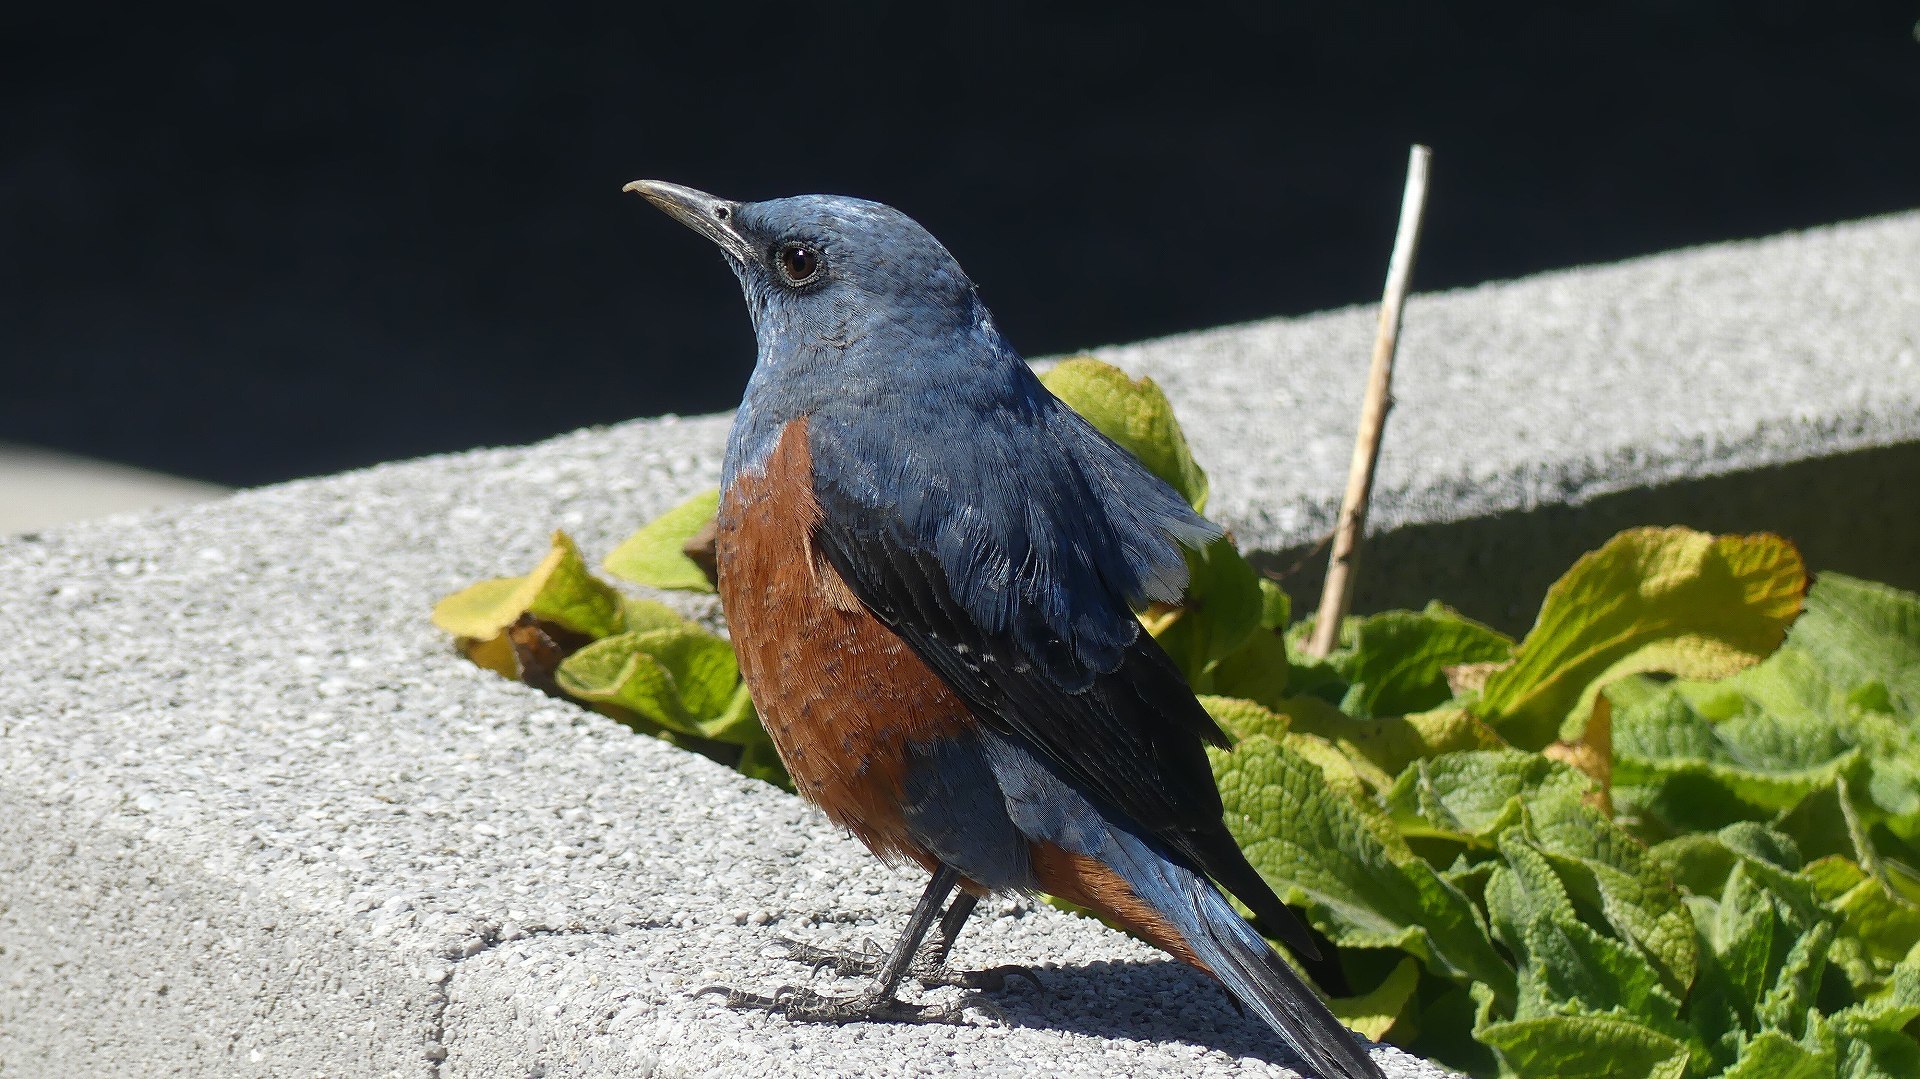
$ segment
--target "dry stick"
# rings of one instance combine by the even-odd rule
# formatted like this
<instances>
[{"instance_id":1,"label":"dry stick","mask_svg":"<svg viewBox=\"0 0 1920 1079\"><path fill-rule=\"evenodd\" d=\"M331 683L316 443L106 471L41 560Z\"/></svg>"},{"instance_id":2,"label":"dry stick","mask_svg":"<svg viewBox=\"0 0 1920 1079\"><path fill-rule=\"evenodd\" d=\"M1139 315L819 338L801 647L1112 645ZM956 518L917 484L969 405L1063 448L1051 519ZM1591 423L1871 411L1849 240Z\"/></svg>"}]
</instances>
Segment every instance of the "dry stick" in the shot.
<instances>
[{"instance_id":1,"label":"dry stick","mask_svg":"<svg viewBox=\"0 0 1920 1079\"><path fill-rule=\"evenodd\" d=\"M1339 628L1351 601L1353 563L1364 527L1375 467L1390 401L1391 373L1404 304L1416 254L1427 189L1429 147L1416 144L1411 149L1400 219L1389 267L1357 437L1318 612L1306 651L1312 656L1325 657L1337 645Z\"/></svg>"}]
</instances>

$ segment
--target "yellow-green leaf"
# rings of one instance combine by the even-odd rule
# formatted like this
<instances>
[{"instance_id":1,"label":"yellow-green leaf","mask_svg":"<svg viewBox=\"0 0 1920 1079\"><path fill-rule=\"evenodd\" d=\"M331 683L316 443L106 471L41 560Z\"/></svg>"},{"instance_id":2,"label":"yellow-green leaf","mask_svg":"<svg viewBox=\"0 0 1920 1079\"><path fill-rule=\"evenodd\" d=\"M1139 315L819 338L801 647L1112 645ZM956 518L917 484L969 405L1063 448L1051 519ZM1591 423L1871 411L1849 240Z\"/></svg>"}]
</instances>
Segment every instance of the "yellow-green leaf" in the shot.
<instances>
[{"instance_id":1,"label":"yellow-green leaf","mask_svg":"<svg viewBox=\"0 0 1920 1079\"><path fill-rule=\"evenodd\" d=\"M1773 535L1715 536L1683 528L1644 529L1625 531L1582 559L1550 589L1533 629L1519 645L1513 663L1491 675L1474 710L1510 742L1523 748L1540 749L1559 737L1578 738L1597 694L1608 682L1631 673L1662 671L1690 678L1720 678L1752 664L1778 647L1801 604L1806 582L1800 555L1790 543Z\"/></svg>"},{"instance_id":2,"label":"yellow-green leaf","mask_svg":"<svg viewBox=\"0 0 1920 1079\"><path fill-rule=\"evenodd\" d=\"M1236 741L1257 735L1265 735L1276 738L1282 737L1288 729L1288 718L1252 700L1224 696L1200 695L1198 700L1216 723Z\"/></svg>"},{"instance_id":3,"label":"yellow-green leaf","mask_svg":"<svg viewBox=\"0 0 1920 1079\"><path fill-rule=\"evenodd\" d=\"M1329 999L1328 1007L1342 1024L1372 1041L1382 1041L1407 1011L1419 982L1419 964L1409 956L1401 960L1376 988L1359 996Z\"/></svg>"},{"instance_id":4,"label":"yellow-green leaf","mask_svg":"<svg viewBox=\"0 0 1920 1079\"><path fill-rule=\"evenodd\" d=\"M1242 740L1231 753L1210 752L1226 809L1226 822L1248 857L1284 901L1300 906L1316 926L1340 946L1399 949L1425 960L1431 970L1454 981L1490 984L1503 1001L1512 1002L1515 984L1513 968L1495 951L1472 901L1422 861L1388 845L1376 830L1377 824L1348 793L1330 789L1328 774L1289 744L1262 734Z\"/></svg>"},{"instance_id":5,"label":"yellow-green leaf","mask_svg":"<svg viewBox=\"0 0 1920 1079\"><path fill-rule=\"evenodd\" d=\"M1478 1034L1482 1041L1498 1050L1514 1075L1558 1079L1620 1079L1627 1076L1645 1076L1651 1079L1680 1079L1685 1075L1690 1055L1684 1043L1621 1015L1572 1014L1492 1024Z\"/></svg>"},{"instance_id":6,"label":"yellow-green leaf","mask_svg":"<svg viewBox=\"0 0 1920 1079\"><path fill-rule=\"evenodd\" d=\"M439 628L460 637L482 642L496 638L524 613L596 639L618 633L625 628L624 604L618 592L589 573L574 542L563 532L554 532L550 552L529 576L486 580L443 598L433 609L432 619Z\"/></svg>"},{"instance_id":7,"label":"yellow-green leaf","mask_svg":"<svg viewBox=\"0 0 1920 1079\"><path fill-rule=\"evenodd\" d=\"M1147 469L1168 483L1198 510L1204 510L1209 491L1207 477L1195 462L1166 395L1151 378L1132 379L1121 369L1088 356L1077 356L1060 363L1041 377L1046 387L1108 437L1135 455Z\"/></svg>"},{"instance_id":8,"label":"yellow-green leaf","mask_svg":"<svg viewBox=\"0 0 1920 1079\"><path fill-rule=\"evenodd\" d=\"M1189 587L1175 609L1179 616L1146 623L1156 640L1192 682L1205 684L1207 667L1243 649L1257 630L1266 601L1258 585L1257 575L1229 537L1221 537L1200 550L1184 552L1189 568Z\"/></svg>"},{"instance_id":9,"label":"yellow-green leaf","mask_svg":"<svg viewBox=\"0 0 1920 1079\"><path fill-rule=\"evenodd\" d=\"M691 624L678 627L629 633L597 641L569 657L556 671L556 683L567 693L583 700L618 705L672 730L705 736L700 724L726 712L739 684L738 667L730 644Z\"/></svg>"},{"instance_id":10,"label":"yellow-green leaf","mask_svg":"<svg viewBox=\"0 0 1920 1079\"><path fill-rule=\"evenodd\" d=\"M1279 702L1278 710L1288 715L1293 731L1325 737L1351 756L1365 760L1390 776L1398 773L1414 760L1450 752L1502 748L1505 743L1489 728L1461 707L1448 706L1407 716L1393 716L1374 719L1353 719L1315 696L1297 696Z\"/></svg>"},{"instance_id":11,"label":"yellow-green leaf","mask_svg":"<svg viewBox=\"0 0 1920 1079\"><path fill-rule=\"evenodd\" d=\"M714 587L705 570L684 552L685 545L713 520L718 510L719 494L717 489L698 494L652 521L618 545L603 562L603 568L615 577L656 588L712 593Z\"/></svg>"}]
</instances>

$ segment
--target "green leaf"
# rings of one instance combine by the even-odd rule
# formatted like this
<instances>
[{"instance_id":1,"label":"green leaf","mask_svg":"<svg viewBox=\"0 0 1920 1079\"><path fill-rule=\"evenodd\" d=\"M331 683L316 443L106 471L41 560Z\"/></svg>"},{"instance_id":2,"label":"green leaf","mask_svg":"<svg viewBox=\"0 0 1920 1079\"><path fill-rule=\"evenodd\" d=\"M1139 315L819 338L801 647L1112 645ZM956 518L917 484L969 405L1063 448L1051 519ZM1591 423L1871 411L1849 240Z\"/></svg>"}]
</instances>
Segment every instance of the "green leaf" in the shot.
<instances>
[{"instance_id":1,"label":"green leaf","mask_svg":"<svg viewBox=\"0 0 1920 1079\"><path fill-rule=\"evenodd\" d=\"M1510 832L1499 836L1501 861L1493 865L1485 890L1486 909L1494 937L1524 964L1528 953L1528 929L1535 920L1577 921L1579 917L1565 888L1549 861L1520 835Z\"/></svg>"},{"instance_id":2,"label":"green leaf","mask_svg":"<svg viewBox=\"0 0 1920 1079\"><path fill-rule=\"evenodd\" d=\"M1420 965L1410 957L1401 960L1376 988L1359 996L1332 999L1327 1002L1329 1009L1342 1024L1372 1041L1380 1042L1403 1016L1412 1002L1420 979Z\"/></svg>"},{"instance_id":3,"label":"green leaf","mask_svg":"<svg viewBox=\"0 0 1920 1079\"><path fill-rule=\"evenodd\" d=\"M1613 713L1614 781L1617 788L1647 787L1646 809L1676 831L1717 828L1734 819L1765 819L1791 808L1817 790L1828 787L1858 766L1858 754L1843 729L1825 720L1750 710L1718 724L1697 713L1680 690L1670 686L1642 704Z\"/></svg>"},{"instance_id":4,"label":"green leaf","mask_svg":"<svg viewBox=\"0 0 1920 1079\"><path fill-rule=\"evenodd\" d=\"M1086 355L1065 360L1040 377L1048 389L1114 442L1131 452L1145 467L1180 493L1197 510L1204 510L1209 488L1207 477L1193 459L1186 440L1163 391L1150 378L1132 379L1123 370Z\"/></svg>"},{"instance_id":5,"label":"green leaf","mask_svg":"<svg viewBox=\"0 0 1920 1079\"><path fill-rule=\"evenodd\" d=\"M1833 1018L1834 1029L1855 1033L1870 1029L1899 1032L1920 1016L1920 946L1916 946L1896 965L1885 985L1866 1000L1837 1012Z\"/></svg>"},{"instance_id":6,"label":"green leaf","mask_svg":"<svg viewBox=\"0 0 1920 1079\"><path fill-rule=\"evenodd\" d=\"M605 559L602 566L608 573L628 581L657 588L711 593L714 587L705 570L685 553L684 547L714 519L718 509L719 493L717 489L696 495L657 518L624 540Z\"/></svg>"},{"instance_id":7,"label":"green leaf","mask_svg":"<svg viewBox=\"0 0 1920 1079\"><path fill-rule=\"evenodd\" d=\"M759 719L746 685L743 681L736 688L722 712L715 718L697 724L701 735L714 741L740 747L740 755L733 763L735 770L792 791L793 785L777 752Z\"/></svg>"},{"instance_id":8,"label":"green leaf","mask_svg":"<svg viewBox=\"0 0 1920 1079\"><path fill-rule=\"evenodd\" d=\"M1823 921L1796 938L1773 975L1772 983L1755 1006L1755 1019L1762 1029L1780 1030L1796 1036L1804 1034L1807 1016L1813 1012L1829 956L1828 950L1833 940L1833 926Z\"/></svg>"},{"instance_id":9,"label":"green leaf","mask_svg":"<svg viewBox=\"0 0 1920 1079\"><path fill-rule=\"evenodd\" d=\"M1289 694L1290 666L1286 647L1280 633L1260 627L1251 632L1239 649L1223 657L1205 670L1194 688L1222 695L1254 700L1270 707L1278 706Z\"/></svg>"},{"instance_id":10,"label":"green leaf","mask_svg":"<svg viewBox=\"0 0 1920 1079\"><path fill-rule=\"evenodd\" d=\"M1802 862L1797 846L1790 837L1776 830L1751 822L1737 822L1716 832L1687 834L1653 846L1649 852L1655 862L1668 872L1679 887L1695 895L1719 896L1735 867L1743 862L1758 863L1771 867L1774 879L1799 869Z\"/></svg>"},{"instance_id":11,"label":"green leaf","mask_svg":"<svg viewBox=\"0 0 1920 1079\"><path fill-rule=\"evenodd\" d=\"M1805 653L1839 687L1850 690L1867 683L1878 683L1891 710L1912 718L1920 717L1920 595L1831 572L1822 572L1808 595L1805 614L1795 625L1790 639L1792 647Z\"/></svg>"},{"instance_id":12,"label":"green leaf","mask_svg":"<svg viewBox=\"0 0 1920 1079\"><path fill-rule=\"evenodd\" d=\"M1260 611L1256 624L1239 647L1226 654L1201 671L1199 679L1190 679L1197 691L1253 700L1269 707L1276 707L1287 695L1290 676L1290 665L1284 635L1291 608L1289 596L1273 581L1260 577L1256 581L1260 599Z\"/></svg>"},{"instance_id":13,"label":"green leaf","mask_svg":"<svg viewBox=\"0 0 1920 1079\"><path fill-rule=\"evenodd\" d=\"M1374 830L1375 825L1349 796L1330 790L1323 771L1272 737L1257 735L1244 740L1230 753L1210 752L1226 808L1225 818L1244 851L1284 901L1304 908L1316 925L1340 946L1401 949L1424 960L1432 970L1456 981L1485 983L1510 1002L1514 988L1513 970L1495 951L1471 902L1418 858L1397 862Z\"/></svg>"},{"instance_id":14,"label":"green leaf","mask_svg":"<svg viewBox=\"0 0 1920 1079\"><path fill-rule=\"evenodd\" d=\"M1634 688L1630 707L1615 710L1615 777L1622 809L1657 820L1671 832L1714 828L1733 819L1759 820L1791 811L1811 854L1839 853L1855 859L1891 885L1900 883L1866 840L1865 829L1884 823L1894 843L1920 840L1920 724L1880 709L1898 705L1880 680L1847 687L1846 679L1862 672L1857 665L1848 673L1830 671L1799 641L1836 635L1821 626L1835 622L1839 602L1824 598L1828 590L1816 584L1811 614L1795 625L1782 648L1763 662L1713 686L1683 681L1652 691ZM1801 812L1796 808L1817 797L1827 799L1843 780L1855 795L1841 812Z\"/></svg>"},{"instance_id":15,"label":"green leaf","mask_svg":"<svg viewBox=\"0 0 1920 1079\"><path fill-rule=\"evenodd\" d=\"M1830 1079L1834 1075L1835 1061L1831 1049L1811 1049L1777 1031L1766 1031L1753 1038L1741 1051L1736 1063L1721 1073L1721 1079Z\"/></svg>"},{"instance_id":16,"label":"green leaf","mask_svg":"<svg viewBox=\"0 0 1920 1079\"><path fill-rule=\"evenodd\" d=\"M1808 882L1760 859L1744 858L1735 865L1716 903L1702 904L1699 908L1704 941L1708 946L1696 995L1716 1007L1730 1010L1729 1024L1754 1033L1772 1028L1796 1037L1806 1033L1805 1021L1819 995L1833 937L1833 922L1818 906Z\"/></svg>"},{"instance_id":17,"label":"green leaf","mask_svg":"<svg viewBox=\"0 0 1920 1079\"><path fill-rule=\"evenodd\" d=\"M1421 612L1391 611L1364 617L1357 624L1352 654L1343 671L1351 685L1340 707L1354 717L1398 715L1439 707L1453 697L1444 670L1463 664L1506 661L1513 655L1512 639L1434 602Z\"/></svg>"},{"instance_id":18,"label":"green leaf","mask_svg":"<svg viewBox=\"0 0 1920 1079\"><path fill-rule=\"evenodd\" d=\"M1623 940L1639 949L1660 973L1663 984L1678 996L1693 982L1697 961L1694 921L1666 873L1633 837L1582 801L1570 798L1542 799L1527 807L1526 836L1548 859L1576 905L1597 913Z\"/></svg>"},{"instance_id":19,"label":"green leaf","mask_svg":"<svg viewBox=\"0 0 1920 1079\"><path fill-rule=\"evenodd\" d=\"M1836 1034L1835 1039L1840 1062L1836 1073L1837 1079L1911 1079L1920 1073L1920 1046L1910 1037L1902 1033L1873 1030L1855 1034Z\"/></svg>"},{"instance_id":20,"label":"green leaf","mask_svg":"<svg viewBox=\"0 0 1920 1079\"><path fill-rule=\"evenodd\" d=\"M1291 619L1291 598L1277 582L1261 576L1258 583L1262 598L1262 607L1259 624L1262 628L1284 633Z\"/></svg>"},{"instance_id":21,"label":"green leaf","mask_svg":"<svg viewBox=\"0 0 1920 1079\"><path fill-rule=\"evenodd\" d=\"M699 724L699 731L703 736L720 741L743 744L766 737L745 682L741 681L735 688L727 703L718 715Z\"/></svg>"},{"instance_id":22,"label":"green leaf","mask_svg":"<svg viewBox=\"0 0 1920 1079\"><path fill-rule=\"evenodd\" d=\"M1254 570L1239 553L1231 538L1223 536L1197 551L1185 551L1190 574L1187 591L1171 616L1147 621L1159 644L1196 685L1207 687L1206 668L1243 647L1258 628L1265 601Z\"/></svg>"},{"instance_id":23,"label":"green leaf","mask_svg":"<svg viewBox=\"0 0 1920 1079\"><path fill-rule=\"evenodd\" d=\"M1861 942L1871 960L1881 964L1898 963L1920 944L1920 905L1898 894L1879 878L1869 875L1851 861L1831 856L1817 865L1822 872L1816 879L1811 866L1808 876L1830 887L1841 872L1853 878L1844 890L1826 897L1826 907L1840 917L1845 932Z\"/></svg>"},{"instance_id":24,"label":"green leaf","mask_svg":"<svg viewBox=\"0 0 1920 1079\"><path fill-rule=\"evenodd\" d=\"M552 535L550 552L528 576L484 581L439 600L432 611L432 620L440 628L461 638L483 641L498 637L524 613L596 639L618 633L626 627L621 595L589 573L573 540L558 530Z\"/></svg>"},{"instance_id":25,"label":"green leaf","mask_svg":"<svg viewBox=\"0 0 1920 1079\"><path fill-rule=\"evenodd\" d=\"M1398 776L1384 800L1389 813L1404 829L1425 828L1466 837L1483 838L1491 836L1503 824L1517 822L1517 804L1528 799L1571 797L1576 799L1592 789L1592 780L1573 768L1537 754L1512 749L1448 753L1429 759L1417 760Z\"/></svg>"},{"instance_id":26,"label":"green leaf","mask_svg":"<svg viewBox=\"0 0 1920 1079\"><path fill-rule=\"evenodd\" d=\"M722 715L735 696L740 677L731 644L695 626L687 625L625 634L595 642L569 657L556 671L556 681L566 693L584 700L617 705L670 729L688 734L703 735L699 722Z\"/></svg>"},{"instance_id":27,"label":"green leaf","mask_svg":"<svg viewBox=\"0 0 1920 1079\"><path fill-rule=\"evenodd\" d=\"M1657 974L1635 950L1573 919L1543 918L1530 922L1525 931L1526 965L1523 970L1516 1019L1564 1012L1567 1001L1576 1002L1584 1012L1618 1010L1667 1033L1675 1033L1681 1003L1661 983Z\"/></svg>"},{"instance_id":28,"label":"green leaf","mask_svg":"<svg viewBox=\"0 0 1920 1079\"><path fill-rule=\"evenodd\" d=\"M1464 709L1448 706L1415 715L1353 720L1318 697L1302 695L1281 700L1276 709L1289 715L1292 730L1325 738L1356 759L1365 761L1390 776L1398 773L1415 760L1450 752L1502 748L1504 743L1493 732Z\"/></svg>"},{"instance_id":29,"label":"green leaf","mask_svg":"<svg viewBox=\"0 0 1920 1079\"><path fill-rule=\"evenodd\" d=\"M1220 727L1237 742L1260 734L1275 739L1283 739L1289 728L1288 717L1251 700L1213 695L1200 695L1196 698Z\"/></svg>"},{"instance_id":30,"label":"green leaf","mask_svg":"<svg viewBox=\"0 0 1920 1079\"><path fill-rule=\"evenodd\" d=\"M1612 1014L1573 1014L1509 1021L1488 1026L1477 1036L1500 1053L1508 1068L1517 1076L1562 1079L1617 1079L1628 1076L1646 1076L1650 1079L1679 1079L1686 1074L1690 1054L1683 1042L1639 1023L1630 1017Z\"/></svg>"},{"instance_id":31,"label":"green leaf","mask_svg":"<svg viewBox=\"0 0 1920 1079\"><path fill-rule=\"evenodd\" d=\"M635 632L657 629L675 628L687 624L688 620L672 608L658 601L627 596L623 597L624 625L627 632Z\"/></svg>"},{"instance_id":32,"label":"green leaf","mask_svg":"<svg viewBox=\"0 0 1920 1079\"><path fill-rule=\"evenodd\" d=\"M1800 606L1805 584L1800 556L1790 544L1774 536L1715 536L1680 528L1627 530L1583 558L1550 589L1533 629L1518 647L1513 664L1491 675L1474 709L1505 737L1520 748L1541 748L1558 737L1579 738L1600 687L1631 672L1662 671L1690 678L1725 677L1775 650Z\"/></svg>"},{"instance_id":33,"label":"green leaf","mask_svg":"<svg viewBox=\"0 0 1920 1079\"><path fill-rule=\"evenodd\" d=\"M1449 1067L1473 1076L1493 1075L1499 1071L1498 1059L1491 1049L1474 1038L1475 1031L1486 1027L1491 1020L1494 1004L1491 993L1481 986L1459 986L1427 979L1422 987L1412 1041L1396 1038L1395 1043L1411 1052L1445 1064Z\"/></svg>"}]
</instances>

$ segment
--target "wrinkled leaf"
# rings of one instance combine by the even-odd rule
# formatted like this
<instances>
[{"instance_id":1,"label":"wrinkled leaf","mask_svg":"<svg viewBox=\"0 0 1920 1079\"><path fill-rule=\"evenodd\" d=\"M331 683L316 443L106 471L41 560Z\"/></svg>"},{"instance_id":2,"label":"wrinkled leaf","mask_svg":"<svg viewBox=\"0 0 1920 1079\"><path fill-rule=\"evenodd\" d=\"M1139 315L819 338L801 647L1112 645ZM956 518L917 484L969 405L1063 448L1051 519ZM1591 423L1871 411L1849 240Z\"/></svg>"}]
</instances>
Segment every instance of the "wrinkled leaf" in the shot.
<instances>
[{"instance_id":1,"label":"wrinkled leaf","mask_svg":"<svg viewBox=\"0 0 1920 1079\"><path fill-rule=\"evenodd\" d=\"M457 637L483 641L497 637L524 614L596 639L621 632L626 627L622 599L614 589L590 575L572 539L563 532L554 532L549 553L529 576L487 580L443 598L432 610L434 624Z\"/></svg>"},{"instance_id":2,"label":"wrinkled leaf","mask_svg":"<svg viewBox=\"0 0 1920 1079\"><path fill-rule=\"evenodd\" d=\"M579 699L621 706L670 729L690 734L703 734L699 723L722 715L733 699L740 680L732 647L727 642L693 625L624 634L598 641L569 657L558 669L556 681L565 692Z\"/></svg>"},{"instance_id":3,"label":"wrinkled leaf","mask_svg":"<svg viewBox=\"0 0 1920 1079\"><path fill-rule=\"evenodd\" d=\"M1420 968L1415 960L1408 958L1400 961L1376 988L1362 995L1328 1000L1328 1007L1342 1024L1372 1041L1383 1040L1408 1010L1420 981Z\"/></svg>"},{"instance_id":4,"label":"wrinkled leaf","mask_svg":"<svg viewBox=\"0 0 1920 1079\"><path fill-rule=\"evenodd\" d=\"M1193 459L1186 440L1163 391L1149 378L1133 379L1122 370L1089 356L1077 356L1063 361L1040 377L1048 389L1112 440L1132 453L1145 467L1180 493L1197 510L1204 510L1208 495L1208 478Z\"/></svg>"},{"instance_id":5,"label":"wrinkled leaf","mask_svg":"<svg viewBox=\"0 0 1920 1079\"><path fill-rule=\"evenodd\" d=\"M1785 541L1769 535L1717 537L1681 528L1625 531L1582 559L1550 589L1533 629L1519 645L1512 664L1489 677L1475 710L1509 741L1523 748L1540 748L1560 736L1578 737L1601 686L1626 674L1659 670L1691 678L1721 678L1759 660L1778 646L1801 603L1806 577L1797 551Z\"/></svg>"},{"instance_id":6,"label":"wrinkled leaf","mask_svg":"<svg viewBox=\"0 0 1920 1079\"><path fill-rule=\"evenodd\" d=\"M686 544L713 520L718 510L719 494L717 488L696 495L647 524L618 545L602 563L606 572L628 581L657 588L712 593L715 586L706 571L685 552Z\"/></svg>"},{"instance_id":7,"label":"wrinkled leaf","mask_svg":"<svg viewBox=\"0 0 1920 1079\"><path fill-rule=\"evenodd\" d=\"M1766 1031L1757 1036L1743 1048L1736 1063L1721 1074L1721 1079L1830 1079L1834 1073L1834 1059L1831 1050L1809 1048L1778 1031Z\"/></svg>"},{"instance_id":8,"label":"wrinkled leaf","mask_svg":"<svg viewBox=\"0 0 1920 1079\"><path fill-rule=\"evenodd\" d=\"M1188 676L1190 681L1203 684L1208 666L1242 648L1258 628L1264 602L1255 571L1240 554L1230 537L1221 537L1199 550L1185 552L1190 574L1187 592L1175 609L1175 616L1147 623L1159 643Z\"/></svg>"},{"instance_id":9,"label":"wrinkled leaf","mask_svg":"<svg viewBox=\"0 0 1920 1079\"><path fill-rule=\"evenodd\" d=\"M1594 912L1623 940L1639 949L1653 964L1669 991L1682 995L1693 980L1697 963L1694 921L1668 876L1636 840L1581 800L1545 798L1528 807L1527 838L1548 858L1576 904Z\"/></svg>"},{"instance_id":10,"label":"wrinkled leaf","mask_svg":"<svg viewBox=\"0 0 1920 1079\"><path fill-rule=\"evenodd\" d=\"M1428 829L1465 838L1487 838L1503 825L1518 821L1518 804L1524 801L1562 797L1577 799L1592 787L1589 779L1575 770L1537 754L1511 750L1446 753L1430 759L1416 760L1398 776L1384 800L1390 814L1407 829Z\"/></svg>"},{"instance_id":11,"label":"wrinkled leaf","mask_svg":"<svg viewBox=\"0 0 1920 1079\"><path fill-rule=\"evenodd\" d=\"M1213 695L1200 695L1197 699L1220 727L1236 741L1259 735L1282 739L1289 729L1288 717L1251 700Z\"/></svg>"},{"instance_id":12,"label":"wrinkled leaf","mask_svg":"<svg viewBox=\"0 0 1920 1079\"><path fill-rule=\"evenodd\" d=\"M1422 712L1443 705L1452 695L1445 670L1463 664L1503 662L1511 657L1514 645L1510 638L1435 603L1422 612L1390 611L1361 618L1355 628L1353 650L1344 672L1350 684L1341 710L1357 718Z\"/></svg>"},{"instance_id":13,"label":"wrinkled leaf","mask_svg":"<svg viewBox=\"0 0 1920 1079\"><path fill-rule=\"evenodd\" d=\"M1333 706L1314 696L1295 696L1279 701L1276 709L1289 715L1292 729L1328 739L1356 759L1366 761L1389 775L1395 775L1416 759L1457 751L1500 748L1505 745L1492 731L1464 709L1449 706L1422 713L1365 720L1349 718Z\"/></svg>"},{"instance_id":14,"label":"wrinkled leaf","mask_svg":"<svg viewBox=\"0 0 1920 1079\"><path fill-rule=\"evenodd\" d=\"M1650 1079L1682 1079L1691 1056L1683 1043L1623 1015L1572 1014L1495 1023L1479 1033L1480 1039L1496 1049L1516 1075L1562 1079L1617 1079L1628 1076L1646 1076Z\"/></svg>"},{"instance_id":15,"label":"wrinkled leaf","mask_svg":"<svg viewBox=\"0 0 1920 1079\"><path fill-rule=\"evenodd\" d=\"M1878 683L1886 695L1882 711L1895 711L1910 717L1920 716L1920 595L1835 573L1822 572L1808 597L1806 613L1793 629L1792 647L1806 653L1834 684L1848 691L1867 683Z\"/></svg>"},{"instance_id":16,"label":"wrinkled leaf","mask_svg":"<svg viewBox=\"0 0 1920 1079\"><path fill-rule=\"evenodd\" d=\"M1470 901L1418 859L1396 863L1351 798L1330 790L1322 770L1269 736L1257 735L1242 741L1231 753L1212 752L1230 828L1252 862L1285 901L1305 909L1316 926L1342 946L1401 949L1426 961L1430 968L1452 979L1485 983L1509 1001L1515 984L1512 968L1495 952Z\"/></svg>"}]
</instances>

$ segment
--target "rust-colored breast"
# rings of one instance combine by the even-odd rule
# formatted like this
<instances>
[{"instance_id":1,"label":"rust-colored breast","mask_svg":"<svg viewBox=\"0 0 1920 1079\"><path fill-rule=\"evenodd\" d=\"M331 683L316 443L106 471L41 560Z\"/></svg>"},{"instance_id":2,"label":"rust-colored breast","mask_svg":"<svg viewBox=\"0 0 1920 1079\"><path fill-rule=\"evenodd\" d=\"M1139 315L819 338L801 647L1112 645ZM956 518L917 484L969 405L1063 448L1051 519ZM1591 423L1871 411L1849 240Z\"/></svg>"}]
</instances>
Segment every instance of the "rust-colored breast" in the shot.
<instances>
[{"instance_id":1,"label":"rust-colored breast","mask_svg":"<svg viewBox=\"0 0 1920 1079\"><path fill-rule=\"evenodd\" d=\"M718 585L742 672L764 722L799 791L883 858L910 858L932 871L935 860L907 835L900 808L909 745L965 730L974 722L959 698L907 645L864 607L812 542L821 512L815 497L805 418L790 422L760 475L738 476L720 507L716 543Z\"/></svg>"}]
</instances>

